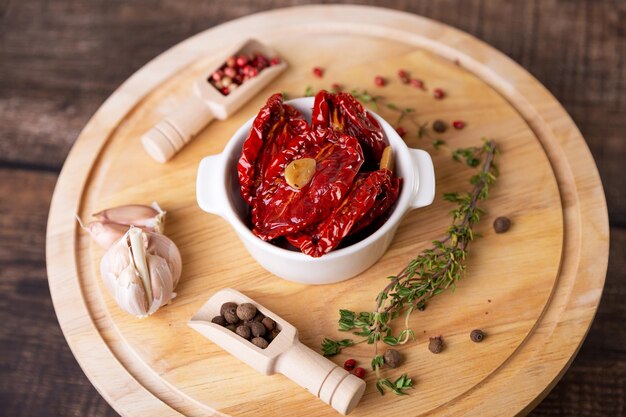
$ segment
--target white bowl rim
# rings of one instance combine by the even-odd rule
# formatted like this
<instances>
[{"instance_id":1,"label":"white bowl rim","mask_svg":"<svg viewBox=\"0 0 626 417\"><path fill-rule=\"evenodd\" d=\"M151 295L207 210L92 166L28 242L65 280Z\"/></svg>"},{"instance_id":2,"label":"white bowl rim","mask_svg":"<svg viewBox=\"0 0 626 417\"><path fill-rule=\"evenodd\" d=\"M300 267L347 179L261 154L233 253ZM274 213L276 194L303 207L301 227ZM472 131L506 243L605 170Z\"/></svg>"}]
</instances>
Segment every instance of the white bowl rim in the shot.
<instances>
[{"instance_id":1,"label":"white bowl rim","mask_svg":"<svg viewBox=\"0 0 626 417\"><path fill-rule=\"evenodd\" d=\"M229 191L228 180L230 161L234 151L242 152L236 145L242 144L249 132L256 115L254 115L239 128L232 136L224 149L223 154L227 159L224 165L224 189L227 199L227 210L223 215L239 235L251 243L272 254L293 260L312 263L318 263L348 256L367 247L386 235L400 222L408 209L414 187L416 172L411 176L402 178L402 189L391 215L375 232L363 239L349 246L331 251L323 256L315 258L298 251L291 251L262 240L254 234L237 214L232 201L232 196ZM409 171L413 170L408 147L390 124L375 112L367 110L380 123L387 138L395 150L396 166L400 163ZM312 111L314 101L314 97L303 97L288 100L284 102L297 108L307 116L306 111ZM306 105L306 110L300 110ZM239 160L238 154L235 161Z\"/></svg>"}]
</instances>

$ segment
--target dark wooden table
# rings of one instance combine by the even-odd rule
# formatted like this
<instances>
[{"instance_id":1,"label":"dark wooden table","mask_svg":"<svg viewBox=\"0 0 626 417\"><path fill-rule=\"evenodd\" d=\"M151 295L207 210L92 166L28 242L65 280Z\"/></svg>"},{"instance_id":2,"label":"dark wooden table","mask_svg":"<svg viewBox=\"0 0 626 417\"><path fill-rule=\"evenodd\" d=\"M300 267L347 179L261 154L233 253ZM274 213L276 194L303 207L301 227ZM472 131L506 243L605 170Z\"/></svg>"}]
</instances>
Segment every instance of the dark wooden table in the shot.
<instances>
[{"instance_id":1,"label":"dark wooden table","mask_svg":"<svg viewBox=\"0 0 626 417\"><path fill-rule=\"evenodd\" d=\"M56 321L47 283L44 256L46 218L54 185L70 147L91 115L119 84L150 59L189 36L217 24L261 10L306 3L298 0L193 1L181 0L90 1L78 0L1 0L0 11L0 414L11 416L100 416L116 414L88 382L72 355ZM626 44L626 1L500 1L419 1L395 0L362 2L397 8L430 17L460 28L495 46L534 74L563 104L583 133L598 165L608 202L611 228L611 256L603 299L590 333L567 374L532 414L538 416L623 416L626 408L626 174Z\"/></svg>"}]
</instances>

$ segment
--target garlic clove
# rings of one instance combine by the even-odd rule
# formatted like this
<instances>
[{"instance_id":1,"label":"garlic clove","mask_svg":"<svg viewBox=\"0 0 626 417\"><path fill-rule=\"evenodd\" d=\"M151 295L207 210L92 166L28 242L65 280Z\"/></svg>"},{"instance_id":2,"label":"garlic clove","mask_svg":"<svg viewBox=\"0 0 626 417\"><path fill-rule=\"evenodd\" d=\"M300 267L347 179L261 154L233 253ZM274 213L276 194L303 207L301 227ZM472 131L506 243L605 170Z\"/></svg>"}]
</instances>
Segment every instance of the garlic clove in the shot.
<instances>
[{"instance_id":1,"label":"garlic clove","mask_svg":"<svg viewBox=\"0 0 626 417\"><path fill-rule=\"evenodd\" d=\"M391 147L392 146L387 146L384 150L379 163L379 168L382 169L387 169L393 172L394 170L394 162L393 151Z\"/></svg>"},{"instance_id":2,"label":"garlic clove","mask_svg":"<svg viewBox=\"0 0 626 417\"><path fill-rule=\"evenodd\" d=\"M149 301L153 299L149 271L146 259L146 243L144 237L144 232L140 229L131 226L130 230L128 232L128 237L131 263L135 268L139 277L143 283Z\"/></svg>"},{"instance_id":3,"label":"garlic clove","mask_svg":"<svg viewBox=\"0 0 626 417\"><path fill-rule=\"evenodd\" d=\"M148 233L149 239L147 252L150 254L155 254L166 260L170 269L172 277L173 288L177 287L182 271L182 259L178 248L174 242L164 235L153 233Z\"/></svg>"},{"instance_id":4,"label":"garlic clove","mask_svg":"<svg viewBox=\"0 0 626 417\"><path fill-rule=\"evenodd\" d=\"M288 185L295 189L300 189L309 183L316 171L316 160L312 158L301 158L293 161L287 165L284 171L284 178Z\"/></svg>"},{"instance_id":5,"label":"garlic clove","mask_svg":"<svg viewBox=\"0 0 626 417\"><path fill-rule=\"evenodd\" d=\"M98 220L130 225L131 223L139 227L141 221L146 222L150 219L154 218L158 213L156 209L150 206L135 204L131 204L106 209L92 215Z\"/></svg>"},{"instance_id":6,"label":"garlic clove","mask_svg":"<svg viewBox=\"0 0 626 417\"><path fill-rule=\"evenodd\" d=\"M77 215L76 217L80 226L87 232L98 245L105 249L107 249L113 245L117 241L127 232L128 226L112 223L100 221L94 221L84 226L80 219Z\"/></svg>"},{"instance_id":7,"label":"garlic clove","mask_svg":"<svg viewBox=\"0 0 626 417\"><path fill-rule=\"evenodd\" d=\"M153 300L149 310L148 314L152 314L161 307L168 304L177 294L173 291L174 288L173 279L170 266L166 260L156 255L147 254L147 262L149 270L153 296Z\"/></svg>"},{"instance_id":8,"label":"garlic clove","mask_svg":"<svg viewBox=\"0 0 626 417\"><path fill-rule=\"evenodd\" d=\"M154 231L158 233L163 233L166 212L162 210L158 204L155 202L150 206L135 204L119 206L107 209L94 214L93 215L98 221L114 223L122 225L140 227L148 231Z\"/></svg>"},{"instance_id":9,"label":"garlic clove","mask_svg":"<svg viewBox=\"0 0 626 417\"><path fill-rule=\"evenodd\" d=\"M120 275L123 270L127 268L130 263L130 253L128 249L128 244L126 239L119 239L121 240L115 243L109 250L105 256L110 257L110 271L116 275Z\"/></svg>"},{"instance_id":10,"label":"garlic clove","mask_svg":"<svg viewBox=\"0 0 626 417\"><path fill-rule=\"evenodd\" d=\"M107 288L111 294L116 294L116 282L123 271L129 267L130 263L130 259L127 239L120 239L107 250L101 261L100 267L100 272L103 280Z\"/></svg>"},{"instance_id":11,"label":"garlic clove","mask_svg":"<svg viewBox=\"0 0 626 417\"><path fill-rule=\"evenodd\" d=\"M130 264L119 276L116 281L114 295L118 305L125 311L138 317L146 317L149 311L147 294L146 294L142 280L137 275L134 267Z\"/></svg>"}]
</instances>

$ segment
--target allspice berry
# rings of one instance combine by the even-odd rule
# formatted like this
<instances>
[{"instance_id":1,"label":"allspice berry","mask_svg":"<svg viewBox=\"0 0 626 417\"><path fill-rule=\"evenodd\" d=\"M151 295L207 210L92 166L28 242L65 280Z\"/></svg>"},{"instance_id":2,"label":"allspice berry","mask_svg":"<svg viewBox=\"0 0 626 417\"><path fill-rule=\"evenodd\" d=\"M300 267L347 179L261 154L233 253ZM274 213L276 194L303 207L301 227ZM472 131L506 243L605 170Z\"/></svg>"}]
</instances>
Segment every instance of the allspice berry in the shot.
<instances>
[{"instance_id":1,"label":"allspice berry","mask_svg":"<svg viewBox=\"0 0 626 417\"><path fill-rule=\"evenodd\" d=\"M256 346L265 349L274 338L278 336L280 330L276 328L276 322L259 311L253 303L243 303L239 305L233 302L226 302L220 308L220 315L213 317L212 322L225 327L239 336L251 342Z\"/></svg>"},{"instance_id":2,"label":"allspice berry","mask_svg":"<svg viewBox=\"0 0 626 417\"><path fill-rule=\"evenodd\" d=\"M264 338L260 337L254 337L251 341L254 345L262 349L266 349L269 344Z\"/></svg>"},{"instance_id":3,"label":"allspice berry","mask_svg":"<svg viewBox=\"0 0 626 417\"><path fill-rule=\"evenodd\" d=\"M508 217L502 216L500 216L495 219L493 223L493 227L496 233L498 233L498 234L507 232L510 229L511 225L511 221Z\"/></svg>"},{"instance_id":4,"label":"allspice berry","mask_svg":"<svg viewBox=\"0 0 626 417\"><path fill-rule=\"evenodd\" d=\"M235 333L243 338L247 340L250 339L251 335L251 328L246 325L241 325L236 328Z\"/></svg>"},{"instance_id":5,"label":"allspice berry","mask_svg":"<svg viewBox=\"0 0 626 417\"><path fill-rule=\"evenodd\" d=\"M267 337L270 341L275 339L278 335L280 332L280 330L276 328L272 330Z\"/></svg>"},{"instance_id":6,"label":"allspice berry","mask_svg":"<svg viewBox=\"0 0 626 417\"><path fill-rule=\"evenodd\" d=\"M443 340L441 336L436 336L438 337L434 337L430 338L430 340L428 348L432 353L437 354L441 352L444 348L444 345Z\"/></svg>"},{"instance_id":7,"label":"allspice berry","mask_svg":"<svg viewBox=\"0 0 626 417\"><path fill-rule=\"evenodd\" d=\"M432 127L435 132L439 133L443 133L447 130L447 126L445 122L439 119L434 121Z\"/></svg>"},{"instance_id":8,"label":"allspice berry","mask_svg":"<svg viewBox=\"0 0 626 417\"><path fill-rule=\"evenodd\" d=\"M221 316L216 316L210 321L213 323L217 324L221 326L225 326L228 324L223 316L219 315Z\"/></svg>"},{"instance_id":9,"label":"allspice berry","mask_svg":"<svg viewBox=\"0 0 626 417\"><path fill-rule=\"evenodd\" d=\"M474 329L470 334L470 338L473 342L478 343L482 342L484 339L486 335L485 334L482 330L478 329Z\"/></svg>"},{"instance_id":10,"label":"allspice berry","mask_svg":"<svg viewBox=\"0 0 626 417\"><path fill-rule=\"evenodd\" d=\"M226 308L223 314L223 316L227 322L231 324L235 324L239 322L239 318L237 315L237 307L235 306L231 306L227 308Z\"/></svg>"},{"instance_id":11,"label":"allspice berry","mask_svg":"<svg viewBox=\"0 0 626 417\"><path fill-rule=\"evenodd\" d=\"M256 337L260 337L264 336L266 332L266 328L265 327L262 323L254 322L249 322L248 326L250 327L253 336Z\"/></svg>"},{"instance_id":12,"label":"allspice berry","mask_svg":"<svg viewBox=\"0 0 626 417\"><path fill-rule=\"evenodd\" d=\"M396 368L397 367L401 364L402 360L402 355L397 350L391 349L387 349L383 356L384 359L384 363L388 366L392 368Z\"/></svg>"},{"instance_id":13,"label":"allspice berry","mask_svg":"<svg viewBox=\"0 0 626 417\"><path fill-rule=\"evenodd\" d=\"M261 323L263 324L268 332L271 332L276 326L276 322L272 319L268 317L265 317L262 321Z\"/></svg>"},{"instance_id":14,"label":"allspice berry","mask_svg":"<svg viewBox=\"0 0 626 417\"><path fill-rule=\"evenodd\" d=\"M230 308L234 307L236 309L238 305L236 303L232 302L227 302L223 304L222 305L220 309L220 315L224 316L225 311Z\"/></svg>"},{"instance_id":15,"label":"allspice berry","mask_svg":"<svg viewBox=\"0 0 626 417\"><path fill-rule=\"evenodd\" d=\"M255 316L257 312L256 308L253 304L249 303L243 303L237 307L236 313L239 318L243 321L245 321L252 320Z\"/></svg>"}]
</instances>

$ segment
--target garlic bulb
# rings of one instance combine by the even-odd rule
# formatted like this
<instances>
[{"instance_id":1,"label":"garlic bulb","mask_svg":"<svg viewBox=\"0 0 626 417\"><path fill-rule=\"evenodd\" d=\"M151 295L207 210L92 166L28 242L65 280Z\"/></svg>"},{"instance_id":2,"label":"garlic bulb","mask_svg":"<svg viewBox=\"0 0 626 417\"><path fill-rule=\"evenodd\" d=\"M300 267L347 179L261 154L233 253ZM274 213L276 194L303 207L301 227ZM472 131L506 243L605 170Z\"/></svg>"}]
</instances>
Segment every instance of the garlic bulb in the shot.
<instances>
[{"instance_id":1,"label":"garlic bulb","mask_svg":"<svg viewBox=\"0 0 626 417\"><path fill-rule=\"evenodd\" d=\"M153 202L151 206L141 205L136 204L120 206L101 211L93 215L97 220L84 225L78 215L76 217L81 227L88 232L95 242L105 249L108 249L112 244L120 239L128 230L128 226L136 226L148 232L164 233L166 211L163 211L157 203Z\"/></svg>"},{"instance_id":2,"label":"garlic bulb","mask_svg":"<svg viewBox=\"0 0 626 417\"><path fill-rule=\"evenodd\" d=\"M180 254L175 244L166 236L156 233L144 231L140 228L131 226L121 239L111 246L102 259L100 267L101 275L107 288L118 304L123 310L138 317L145 317L154 313L161 307L169 303L176 295L174 290L179 280L182 270L182 262Z\"/></svg>"}]
</instances>

